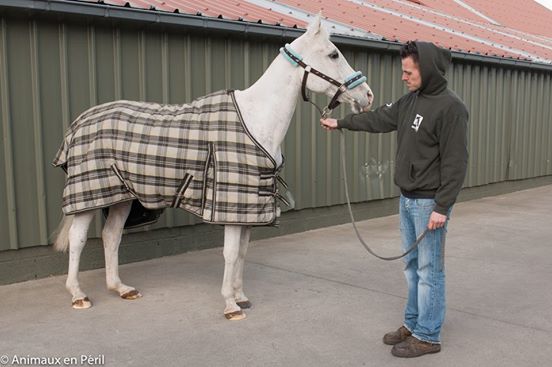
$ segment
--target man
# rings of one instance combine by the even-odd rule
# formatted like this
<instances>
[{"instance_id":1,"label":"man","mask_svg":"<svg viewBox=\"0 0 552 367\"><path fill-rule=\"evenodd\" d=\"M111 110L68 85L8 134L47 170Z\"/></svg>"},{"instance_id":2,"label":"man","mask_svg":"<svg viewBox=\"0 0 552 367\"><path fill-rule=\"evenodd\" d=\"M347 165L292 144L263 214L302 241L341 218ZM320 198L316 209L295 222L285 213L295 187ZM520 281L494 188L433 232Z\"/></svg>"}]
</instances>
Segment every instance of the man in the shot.
<instances>
[{"instance_id":1,"label":"man","mask_svg":"<svg viewBox=\"0 0 552 367\"><path fill-rule=\"evenodd\" d=\"M348 115L340 120L331 119L321 120L322 127L330 130L343 128L378 133L397 131L396 169L394 179L401 191L400 204L400 227L403 250L409 247L425 229L430 230L417 249L404 258L408 293L403 325L397 331L386 334L383 339L385 344L393 345L392 354L398 357L415 357L430 353L438 353L441 349L440 333L445 314L444 244L448 217L465 178L468 157L467 146L467 131L468 113L464 104L454 92L447 88L447 81L444 76L451 60L450 52L425 42L409 42L401 48L402 78L410 92L392 104L387 104L372 111Z\"/></svg>"}]
</instances>

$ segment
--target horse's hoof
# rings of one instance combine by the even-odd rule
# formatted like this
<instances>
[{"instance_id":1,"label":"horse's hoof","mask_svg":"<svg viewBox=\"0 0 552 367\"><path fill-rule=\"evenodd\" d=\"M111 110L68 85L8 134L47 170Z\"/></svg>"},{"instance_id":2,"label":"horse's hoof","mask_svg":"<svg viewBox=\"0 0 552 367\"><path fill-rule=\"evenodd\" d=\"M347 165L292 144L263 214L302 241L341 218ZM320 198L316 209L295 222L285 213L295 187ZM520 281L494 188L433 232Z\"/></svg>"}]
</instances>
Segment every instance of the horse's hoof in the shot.
<instances>
[{"instance_id":1,"label":"horse's hoof","mask_svg":"<svg viewBox=\"0 0 552 367\"><path fill-rule=\"evenodd\" d=\"M233 321L237 321L242 320L246 318L246 314L241 310L232 312L228 313L225 313L225 316L227 320Z\"/></svg>"},{"instance_id":2,"label":"horse's hoof","mask_svg":"<svg viewBox=\"0 0 552 367\"><path fill-rule=\"evenodd\" d=\"M142 297L141 293L137 290L135 289L121 295L121 299L122 298L126 300L134 300Z\"/></svg>"},{"instance_id":3,"label":"horse's hoof","mask_svg":"<svg viewBox=\"0 0 552 367\"><path fill-rule=\"evenodd\" d=\"M242 309L250 309L252 307L252 303L248 300L244 301L237 302L237 305Z\"/></svg>"},{"instance_id":4,"label":"horse's hoof","mask_svg":"<svg viewBox=\"0 0 552 367\"><path fill-rule=\"evenodd\" d=\"M82 299L78 299L72 302L72 307L75 309L87 309L91 307L92 306L92 302L90 301L88 297L86 297Z\"/></svg>"}]
</instances>

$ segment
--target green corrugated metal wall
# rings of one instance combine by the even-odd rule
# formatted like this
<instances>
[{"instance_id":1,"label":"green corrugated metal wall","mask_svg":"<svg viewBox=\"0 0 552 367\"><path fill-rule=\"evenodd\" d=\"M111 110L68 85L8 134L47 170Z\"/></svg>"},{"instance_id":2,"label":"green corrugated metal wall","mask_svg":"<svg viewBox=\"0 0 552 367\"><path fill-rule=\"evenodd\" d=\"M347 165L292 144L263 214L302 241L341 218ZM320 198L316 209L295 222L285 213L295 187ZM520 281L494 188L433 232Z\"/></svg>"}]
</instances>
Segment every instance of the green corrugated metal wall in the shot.
<instances>
[{"instance_id":1,"label":"green corrugated metal wall","mask_svg":"<svg viewBox=\"0 0 552 367\"><path fill-rule=\"evenodd\" d=\"M225 88L242 89L254 82L277 54L283 40L263 41L247 38L187 34L183 32L144 31L136 27L94 26L29 19L2 18L0 25L0 250L46 245L61 216L60 205L64 178L61 170L51 167L50 162L58 148L64 131L72 119L91 105L122 98L170 103L184 103L209 92ZM475 186L507 180L528 178L552 174L552 130L552 71L510 68L481 63L456 62L450 70L449 78L451 86L468 105L470 112L470 166L465 186ZM300 103L284 145L287 164L284 174L294 193L298 209L336 205L345 202L339 163L339 139L337 133L328 133L318 127L316 111L310 105ZM395 134L366 134L348 132L347 136L350 183L354 201L362 201L392 197L399 194L393 183ZM395 100L405 92L400 77L400 60L396 53L358 48L341 48L353 68L364 71L376 96L376 105ZM168 210L155 228L188 225L198 221L183 211ZM100 236L99 215L89 234ZM325 97L316 96L315 100L324 104Z\"/></svg>"}]
</instances>

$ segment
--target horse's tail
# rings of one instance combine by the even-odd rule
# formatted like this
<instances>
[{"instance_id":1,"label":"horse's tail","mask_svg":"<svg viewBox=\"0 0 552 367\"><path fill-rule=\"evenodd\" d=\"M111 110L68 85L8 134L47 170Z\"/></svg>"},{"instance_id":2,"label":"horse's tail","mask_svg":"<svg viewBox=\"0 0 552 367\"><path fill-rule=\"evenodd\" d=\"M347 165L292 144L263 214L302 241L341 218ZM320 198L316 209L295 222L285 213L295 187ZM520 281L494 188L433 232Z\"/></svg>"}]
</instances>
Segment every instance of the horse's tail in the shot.
<instances>
[{"instance_id":1,"label":"horse's tail","mask_svg":"<svg viewBox=\"0 0 552 367\"><path fill-rule=\"evenodd\" d=\"M69 232L74 216L72 215L64 215L58 227L54 233L55 238L53 248L57 251L62 252L66 252L69 247Z\"/></svg>"}]
</instances>

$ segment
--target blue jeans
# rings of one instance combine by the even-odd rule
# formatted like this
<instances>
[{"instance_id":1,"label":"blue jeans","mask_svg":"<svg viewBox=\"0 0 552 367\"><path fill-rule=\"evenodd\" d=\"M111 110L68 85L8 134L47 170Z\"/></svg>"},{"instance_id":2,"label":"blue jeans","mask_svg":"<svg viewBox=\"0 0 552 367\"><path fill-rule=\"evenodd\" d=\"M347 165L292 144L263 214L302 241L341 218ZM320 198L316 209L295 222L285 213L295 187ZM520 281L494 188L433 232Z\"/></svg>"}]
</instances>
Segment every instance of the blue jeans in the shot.
<instances>
[{"instance_id":1,"label":"blue jeans","mask_svg":"<svg viewBox=\"0 0 552 367\"><path fill-rule=\"evenodd\" d=\"M417 339L432 343L440 343L440 333L445 315L445 289L444 252L446 229L446 226L429 232L415 250L404 258L405 266L404 272L408 288L408 294L407 303L405 308L404 325ZM427 227L435 203L434 199L411 199L400 195L400 228L403 250L406 250Z\"/></svg>"}]
</instances>

